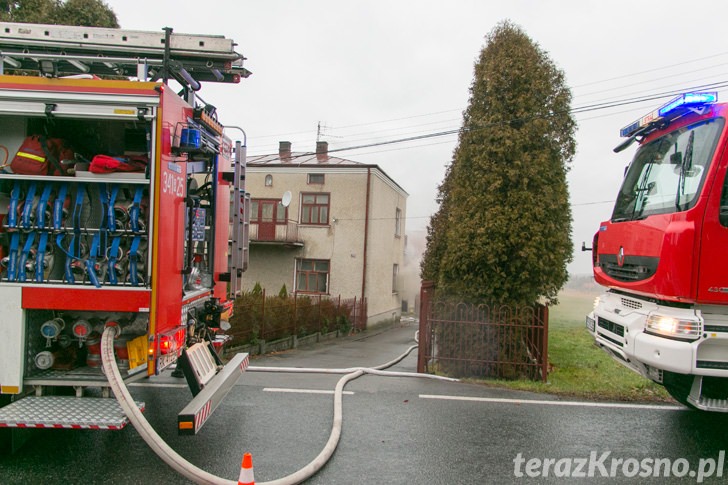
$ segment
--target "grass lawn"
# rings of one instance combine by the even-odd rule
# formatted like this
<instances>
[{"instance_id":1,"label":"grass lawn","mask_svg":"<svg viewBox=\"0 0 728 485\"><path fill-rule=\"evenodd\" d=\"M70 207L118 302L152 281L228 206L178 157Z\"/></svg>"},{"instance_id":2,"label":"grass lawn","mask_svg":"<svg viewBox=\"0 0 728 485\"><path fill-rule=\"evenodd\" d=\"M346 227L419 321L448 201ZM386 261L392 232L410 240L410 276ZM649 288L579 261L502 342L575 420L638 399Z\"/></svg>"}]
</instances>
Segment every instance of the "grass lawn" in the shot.
<instances>
[{"instance_id":1,"label":"grass lawn","mask_svg":"<svg viewBox=\"0 0 728 485\"><path fill-rule=\"evenodd\" d=\"M662 387L626 368L612 359L607 353L597 347L585 327L585 316L591 310L595 294L566 291L559 296L560 304L550 309L549 337L549 356L550 370L547 382L491 380L479 381L487 385L554 394L592 400L637 401L673 401Z\"/></svg>"}]
</instances>

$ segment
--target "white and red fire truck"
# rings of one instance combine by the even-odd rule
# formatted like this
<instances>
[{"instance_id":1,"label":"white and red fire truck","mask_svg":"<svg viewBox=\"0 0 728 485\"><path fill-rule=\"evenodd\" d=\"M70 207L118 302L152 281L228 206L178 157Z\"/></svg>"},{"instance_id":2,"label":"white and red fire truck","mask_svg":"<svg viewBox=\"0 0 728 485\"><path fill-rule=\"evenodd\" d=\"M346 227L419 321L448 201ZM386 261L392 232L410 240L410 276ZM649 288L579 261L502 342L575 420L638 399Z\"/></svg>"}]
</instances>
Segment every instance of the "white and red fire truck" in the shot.
<instances>
[{"instance_id":1,"label":"white and red fire truck","mask_svg":"<svg viewBox=\"0 0 728 485\"><path fill-rule=\"evenodd\" d=\"M118 429L128 422L109 390L109 382L102 371L99 338L106 327L117 326L116 360L126 382L154 376L175 362L183 369L195 397L178 415L180 434L195 434L247 366L247 354L236 354L224 367L216 351L225 338L216 331L225 327L247 263L246 195L244 191L245 143L233 143L218 120L216 108L198 97L201 82L237 83L249 75L232 40L219 36L177 34L168 28L154 32L0 22L0 161L4 160L0 180L0 435L5 446L15 446L16 428L73 428Z\"/></svg>"},{"instance_id":2,"label":"white and red fire truck","mask_svg":"<svg viewBox=\"0 0 728 485\"><path fill-rule=\"evenodd\" d=\"M597 344L626 366L664 386L675 399L689 406L703 410L728 412L728 264L724 256L728 243L728 134L726 128L728 105L717 103L717 92L703 92L680 95L621 130L621 135L628 139L614 150L622 150L637 139L641 144L627 169L610 219L602 223L593 240L593 264L595 280L609 289L595 301L594 311L587 316L586 323Z\"/></svg>"}]
</instances>

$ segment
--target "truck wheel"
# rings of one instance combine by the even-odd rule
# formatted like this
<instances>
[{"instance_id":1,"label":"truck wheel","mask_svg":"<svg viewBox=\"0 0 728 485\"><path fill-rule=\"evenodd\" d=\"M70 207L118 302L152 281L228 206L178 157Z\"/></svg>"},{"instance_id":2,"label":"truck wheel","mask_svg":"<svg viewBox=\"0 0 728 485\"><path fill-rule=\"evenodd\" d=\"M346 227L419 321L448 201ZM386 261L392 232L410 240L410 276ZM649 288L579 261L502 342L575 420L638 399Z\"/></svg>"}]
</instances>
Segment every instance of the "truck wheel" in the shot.
<instances>
[{"instance_id":1,"label":"truck wheel","mask_svg":"<svg viewBox=\"0 0 728 485\"><path fill-rule=\"evenodd\" d=\"M665 371L663 374L663 385L669 394L678 402L692 409L697 409L687 401L687 397L689 396L694 376Z\"/></svg>"},{"instance_id":2,"label":"truck wheel","mask_svg":"<svg viewBox=\"0 0 728 485\"><path fill-rule=\"evenodd\" d=\"M674 399L690 408L695 409L695 407L687 402L687 398L690 393L694 378L694 376L674 373L670 372L664 372L663 377L663 384L668 392ZM703 378L702 391L702 396L709 398L723 400L728 399L728 379L717 377L707 376Z\"/></svg>"},{"instance_id":3,"label":"truck wheel","mask_svg":"<svg viewBox=\"0 0 728 485\"><path fill-rule=\"evenodd\" d=\"M0 428L0 456L9 455L12 449L12 445L11 428ZM11 395L0 395L0 407L10 404L11 400Z\"/></svg>"},{"instance_id":4,"label":"truck wheel","mask_svg":"<svg viewBox=\"0 0 728 485\"><path fill-rule=\"evenodd\" d=\"M0 428L0 457L12 455L14 453L24 445L34 434L34 430L30 429L12 428L2 427L4 428ZM13 395L0 395L0 407L6 406L12 402Z\"/></svg>"}]
</instances>

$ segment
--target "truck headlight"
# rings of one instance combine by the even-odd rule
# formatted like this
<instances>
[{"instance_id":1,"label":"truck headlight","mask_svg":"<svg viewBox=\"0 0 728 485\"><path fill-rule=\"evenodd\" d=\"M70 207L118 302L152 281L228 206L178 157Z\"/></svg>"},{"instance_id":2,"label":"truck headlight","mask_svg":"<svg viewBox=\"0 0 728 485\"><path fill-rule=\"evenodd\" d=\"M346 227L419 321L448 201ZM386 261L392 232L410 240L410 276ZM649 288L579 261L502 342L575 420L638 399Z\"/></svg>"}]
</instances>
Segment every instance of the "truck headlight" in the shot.
<instances>
[{"instance_id":1,"label":"truck headlight","mask_svg":"<svg viewBox=\"0 0 728 485\"><path fill-rule=\"evenodd\" d=\"M694 320L687 320L661 315L653 314L648 317L646 323L646 331L651 333L670 338L690 340L694 340L699 338L702 331L701 322Z\"/></svg>"}]
</instances>

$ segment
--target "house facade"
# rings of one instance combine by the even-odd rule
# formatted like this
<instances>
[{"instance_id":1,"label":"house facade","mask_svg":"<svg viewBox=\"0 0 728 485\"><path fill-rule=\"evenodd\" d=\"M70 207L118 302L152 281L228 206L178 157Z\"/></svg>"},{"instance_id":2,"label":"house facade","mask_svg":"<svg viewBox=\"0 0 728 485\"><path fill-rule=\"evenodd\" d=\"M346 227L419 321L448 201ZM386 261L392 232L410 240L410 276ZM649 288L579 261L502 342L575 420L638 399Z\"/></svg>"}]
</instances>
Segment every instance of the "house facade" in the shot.
<instances>
[{"instance_id":1,"label":"house facade","mask_svg":"<svg viewBox=\"0 0 728 485\"><path fill-rule=\"evenodd\" d=\"M368 165L329 155L327 142L318 142L316 153L293 153L289 142L280 142L279 153L247 158L246 189L251 195L250 262L244 277L246 289L251 289L257 282L270 294L277 294L285 284L288 293L366 298L368 305L367 323L371 325L395 318L401 314L401 283L400 272L404 262L406 204L408 194L377 165Z\"/></svg>"}]
</instances>

